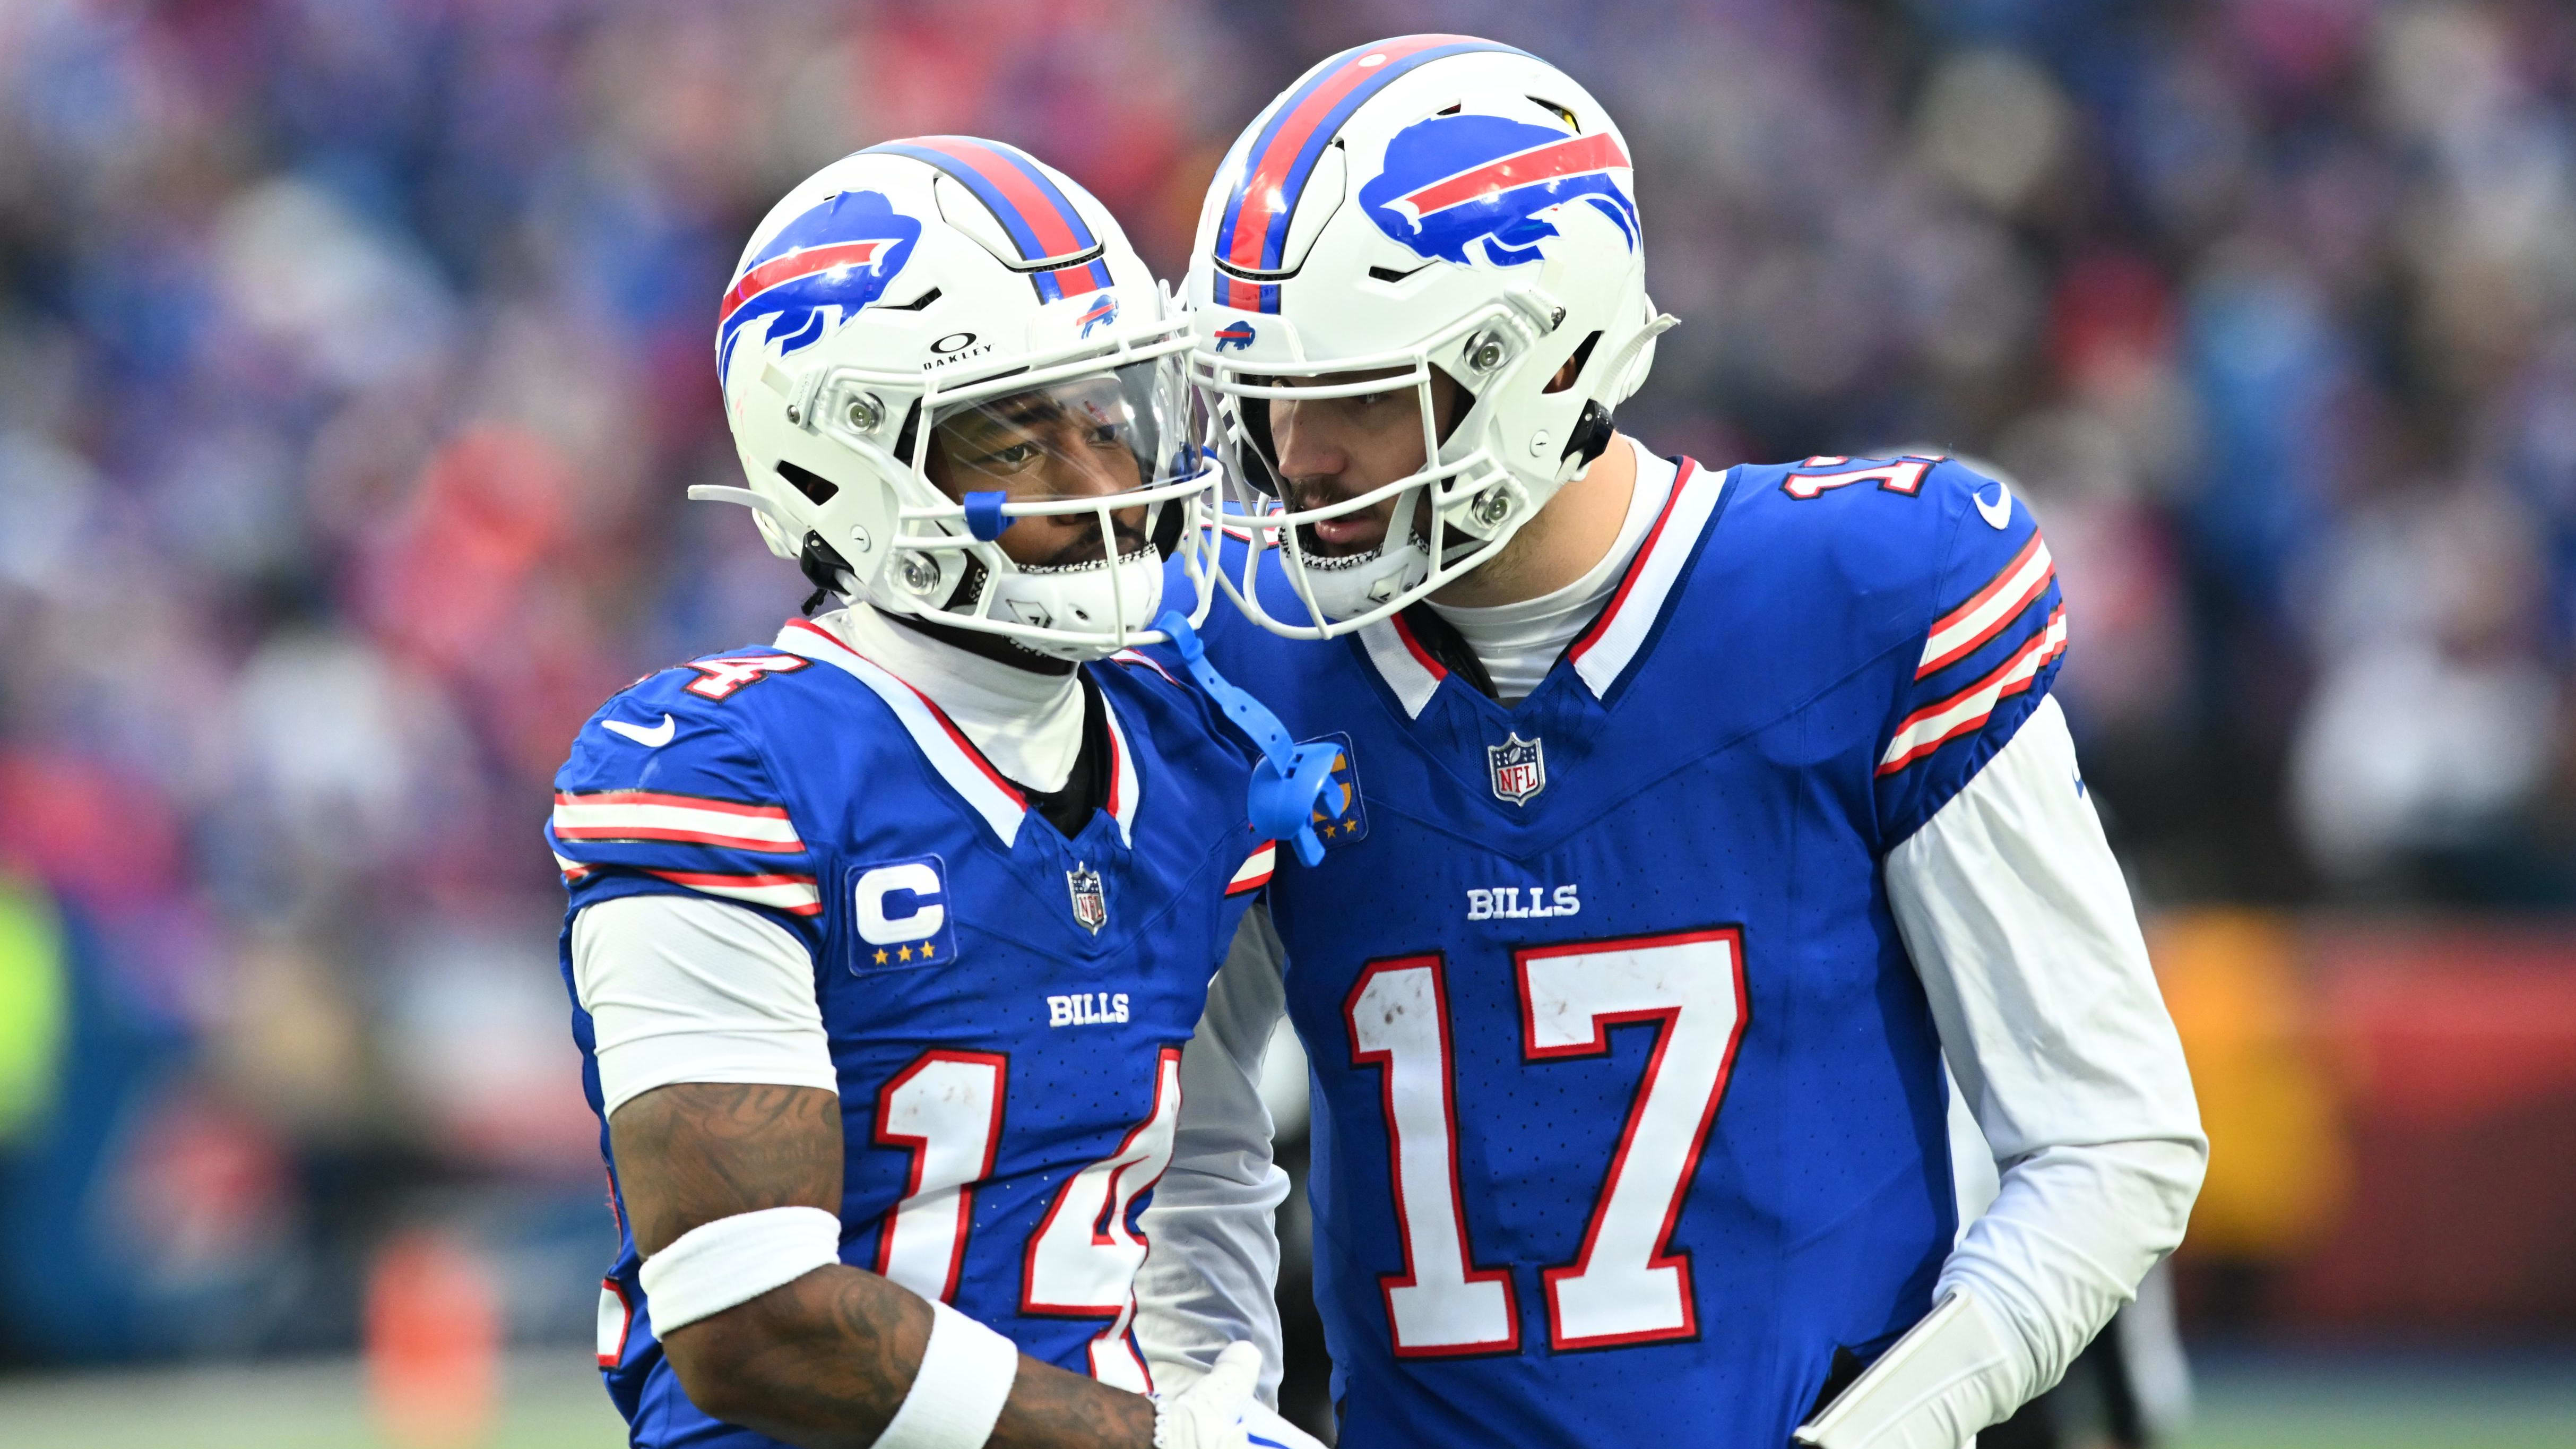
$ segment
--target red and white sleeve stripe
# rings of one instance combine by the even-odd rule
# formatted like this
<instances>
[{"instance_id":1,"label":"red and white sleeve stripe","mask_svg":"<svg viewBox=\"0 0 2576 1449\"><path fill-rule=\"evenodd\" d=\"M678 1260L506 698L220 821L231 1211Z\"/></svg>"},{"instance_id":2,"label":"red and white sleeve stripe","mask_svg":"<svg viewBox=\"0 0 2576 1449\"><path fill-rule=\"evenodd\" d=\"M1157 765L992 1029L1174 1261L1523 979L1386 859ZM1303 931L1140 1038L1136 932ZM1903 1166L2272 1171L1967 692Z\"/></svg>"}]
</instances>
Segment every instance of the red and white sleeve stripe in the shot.
<instances>
[{"instance_id":1,"label":"red and white sleeve stripe","mask_svg":"<svg viewBox=\"0 0 2576 1449\"><path fill-rule=\"evenodd\" d=\"M1225 893L1229 896L1254 890L1268 883L1275 872L1276 852L1276 841L1265 841L1247 857L1229 881Z\"/></svg>"},{"instance_id":2,"label":"red and white sleeve stripe","mask_svg":"<svg viewBox=\"0 0 2576 1449\"><path fill-rule=\"evenodd\" d=\"M563 841L658 841L712 845L734 849L777 854L798 854L805 849L783 805L744 803L642 790L616 790L584 793L556 793L552 819L553 833Z\"/></svg>"},{"instance_id":3,"label":"red and white sleeve stripe","mask_svg":"<svg viewBox=\"0 0 2576 1449\"><path fill-rule=\"evenodd\" d=\"M798 874L732 874L647 870L646 874L709 895L784 911L792 915L808 917L820 914L821 904L816 877Z\"/></svg>"},{"instance_id":4,"label":"red and white sleeve stripe","mask_svg":"<svg viewBox=\"0 0 2576 1449\"><path fill-rule=\"evenodd\" d=\"M2003 700L2028 690L2040 669L2066 648L2067 633L2063 605L2052 611L2047 626L2002 665L1963 690L1911 714L1898 726L1875 772L1882 776L1897 772L1963 734L1981 727Z\"/></svg>"},{"instance_id":5,"label":"red and white sleeve stripe","mask_svg":"<svg viewBox=\"0 0 2576 1449\"><path fill-rule=\"evenodd\" d=\"M1936 622L1930 632L1915 675L1918 680L1968 655L1999 635L2027 605L2044 593L2053 577L2053 559L2036 531L2024 548L1975 594Z\"/></svg>"}]
</instances>

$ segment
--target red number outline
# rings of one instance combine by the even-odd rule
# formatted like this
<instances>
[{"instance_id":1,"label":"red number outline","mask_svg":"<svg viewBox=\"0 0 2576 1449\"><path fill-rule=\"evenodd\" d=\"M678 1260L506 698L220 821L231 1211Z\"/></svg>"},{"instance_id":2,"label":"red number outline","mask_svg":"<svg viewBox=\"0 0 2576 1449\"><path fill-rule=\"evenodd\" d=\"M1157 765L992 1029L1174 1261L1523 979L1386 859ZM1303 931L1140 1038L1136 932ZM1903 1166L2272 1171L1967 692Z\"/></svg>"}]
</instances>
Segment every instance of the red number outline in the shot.
<instances>
[{"instance_id":1,"label":"red number outline","mask_svg":"<svg viewBox=\"0 0 2576 1449\"><path fill-rule=\"evenodd\" d=\"M1781 490L1793 499L1810 502L1827 491L1877 478L1880 489L1910 497L1918 496L1924 477L1946 457L1910 454L1887 460L1858 459L1837 455L1823 455L1809 458L1782 479ZM1851 463L1867 465L1849 468L1839 466Z\"/></svg>"},{"instance_id":2,"label":"red number outline","mask_svg":"<svg viewBox=\"0 0 2576 1449\"><path fill-rule=\"evenodd\" d=\"M1434 953L1377 959L1366 964L1344 1001L1343 1012L1354 1067L1375 1067L1379 1073L1382 1120L1387 1145L1392 1202L1403 1254L1402 1272L1378 1275L1390 1346L1398 1358L1455 1358L1517 1354L1522 1345L1522 1321L1511 1268L1479 1268L1472 1259L1472 1241L1464 1216L1453 1043L1445 979L1445 953ZM1407 1347L1397 1338L1392 1293L1396 1288L1418 1286L1418 1269L1410 1219L1405 1209L1400 1138L1396 1124L1392 1051L1361 1049L1356 1013L1361 998L1380 973L1413 969L1429 970L1447 1131L1450 1201L1465 1283L1500 1282L1503 1290L1505 1315L1510 1327L1508 1340L1461 1344Z\"/></svg>"},{"instance_id":3,"label":"red number outline","mask_svg":"<svg viewBox=\"0 0 2576 1449\"><path fill-rule=\"evenodd\" d=\"M1580 1250L1571 1263L1543 1268L1540 1275L1547 1295L1551 1350L1572 1351L1697 1338L1696 1299L1690 1253L1671 1249L1670 1243L1727 1090L1750 1016L1742 927L1732 924L1682 931L1554 943L1513 949L1514 977L1521 1009L1525 1059L1541 1061L1607 1056L1611 1027L1647 1021L1657 1022L1656 1038L1592 1209ZM1600 1014L1591 1019L1591 1040L1554 1047L1538 1047L1527 962L1554 957L1669 946L1721 939L1729 943L1737 1013L1717 1073L1647 1262L1648 1269L1669 1268L1676 1270L1684 1322L1679 1328L1574 1337L1563 1334L1556 1304L1557 1283L1589 1272L1604 1218L1617 1187L1647 1102L1651 1097L1672 1040L1679 1006Z\"/></svg>"},{"instance_id":4,"label":"red number outline","mask_svg":"<svg viewBox=\"0 0 2576 1449\"><path fill-rule=\"evenodd\" d=\"M975 1176L960 1187L953 1241L940 1301L954 1303L973 1222L972 1209L976 1185L990 1179L994 1171L1003 1130L1009 1063L1008 1054L935 1048L922 1053L887 1082L878 1094L873 1133L874 1143L907 1149L909 1160L905 1190L882 1218L873 1270L880 1276L889 1276L895 1225L903 1204L920 1192L928 1156L929 1140L927 1135L892 1131L888 1118L896 1092L934 1062L991 1067L995 1073L991 1117L983 1159Z\"/></svg>"}]
</instances>

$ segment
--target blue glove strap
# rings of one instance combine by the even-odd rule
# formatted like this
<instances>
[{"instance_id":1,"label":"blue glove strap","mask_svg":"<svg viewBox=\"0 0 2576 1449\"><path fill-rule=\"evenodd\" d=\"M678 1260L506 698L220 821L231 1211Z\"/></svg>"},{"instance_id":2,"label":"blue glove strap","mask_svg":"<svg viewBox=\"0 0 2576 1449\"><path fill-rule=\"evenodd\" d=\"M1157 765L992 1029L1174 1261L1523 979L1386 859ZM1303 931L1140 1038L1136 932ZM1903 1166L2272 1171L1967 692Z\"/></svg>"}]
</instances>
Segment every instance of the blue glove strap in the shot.
<instances>
[{"instance_id":1,"label":"blue glove strap","mask_svg":"<svg viewBox=\"0 0 2576 1449\"><path fill-rule=\"evenodd\" d=\"M1297 745L1277 717L1249 693L1233 685L1206 658L1205 649L1186 616L1166 611L1153 626L1168 636L1197 684L1235 726L1261 750L1247 794L1247 814L1255 830L1266 837L1291 843L1300 862L1310 867L1320 863L1324 851L1313 825L1313 808L1327 786L1337 747L1327 743Z\"/></svg>"},{"instance_id":2,"label":"blue glove strap","mask_svg":"<svg viewBox=\"0 0 2576 1449\"><path fill-rule=\"evenodd\" d=\"M978 540L988 542L996 540L1015 520L1005 516L1002 511L1007 498L1006 491L971 491L964 494L961 503L970 534Z\"/></svg>"}]
</instances>

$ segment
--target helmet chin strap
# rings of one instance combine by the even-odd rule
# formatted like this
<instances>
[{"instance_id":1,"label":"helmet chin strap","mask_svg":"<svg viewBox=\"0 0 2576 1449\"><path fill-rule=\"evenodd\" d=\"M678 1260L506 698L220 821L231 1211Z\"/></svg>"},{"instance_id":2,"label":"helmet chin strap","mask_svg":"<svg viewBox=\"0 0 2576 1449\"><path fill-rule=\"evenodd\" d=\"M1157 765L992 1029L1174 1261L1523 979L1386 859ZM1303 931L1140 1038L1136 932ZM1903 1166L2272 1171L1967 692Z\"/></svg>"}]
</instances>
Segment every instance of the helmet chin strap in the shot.
<instances>
[{"instance_id":1,"label":"helmet chin strap","mask_svg":"<svg viewBox=\"0 0 2576 1449\"><path fill-rule=\"evenodd\" d=\"M1077 662L1037 652L1004 635L969 629L915 615L879 610L880 616L929 638L987 659L1040 675L1058 676L1073 673Z\"/></svg>"},{"instance_id":2,"label":"helmet chin strap","mask_svg":"<svg viewBox=\"0 0 2576 1449\"><path fill-rule=\"evenodd\" d=\"M849 595L854 591L853 572L842 557L815 532L807 531L797 559L801 574L814 586L814 592L804 600L799 613L810 617L825 600L835 594Z\"/></svg>"},{"instance_id":3,"label":"helmet chin strap","mask_svg":"<svg viewBox=\"0 0 2576 1449\"><path fill-rule=\"evenodd\" d=\"M1577 477L1604 453L1616 431L1612 412L1597 400L1588 400L1568 437L1566 448L1561 458L1579 457Z\"/></svg>"},{"instance_id":4,"label":"helmet chin strap","mask_svg":"<svg viewBox=\"0 0 2576 1449\"><path fill-rule=\"evenodd\" d=\"M1006 636L979 631L892 610L878 609L877 615L934 640L991 660L1040 675L1064 675L1073 671L1076 662L1033 651ZM798 561L800 570L815 590L803 603L801 612L809 616L830 596L857 597L853 573L839 554L816 533L807 532Z\"/></svg>"}]
</instances>

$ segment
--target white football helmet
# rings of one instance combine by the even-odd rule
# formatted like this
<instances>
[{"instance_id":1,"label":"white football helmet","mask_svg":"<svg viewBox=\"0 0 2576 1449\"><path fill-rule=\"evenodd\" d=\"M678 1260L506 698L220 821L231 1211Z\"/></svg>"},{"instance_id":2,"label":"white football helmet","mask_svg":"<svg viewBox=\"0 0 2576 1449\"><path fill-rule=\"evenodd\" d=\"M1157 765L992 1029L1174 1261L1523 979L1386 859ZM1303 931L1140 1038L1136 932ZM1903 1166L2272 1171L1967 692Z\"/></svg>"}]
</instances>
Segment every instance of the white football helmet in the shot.
<instances>
[{"instance_id":1,"label":"white football helmet","mask_svg":"<svg viewBox=\"0 0 2576 1449\"><path fill-rule=\"evenodd\" d=\"M1514 48L1472 37L1418 34L1348 50L1315 66L1247 127L1222 165L1203 211L1184 294L1197 320L1192 375L1216 402L1218 440L1244 508L1257 516L1242 578L1220 579L1247 614L1277 634L1317 638L1350 631L1421 600L1491 557L1609 442L1612 409L1635 391L1651 368L1654 336L1672 324L1647 299L1629 153L1619 130L1588 91L1551 65ZM1343 398L1412 389L1423 421L1423 468L1352 497L1314 501L1280 478L1268 428L1268 401ZM1263 554L1275 549L1315 624L1277 619L1262 608L1251 582ZM1314 525L1380 509L1394 499L1382 543L1338 554L1318 542ZM1434 376L1444 373L1470 400L1442 435ZM1549 388L1569 360L1578 364L1568 386Z\"/></svg>"},{"instance_id":2,"label":"white football helmet","mask_svg":"<svg viewBox=\"0 0 2576 1449\"><path fill-rule=\"evenodd\" d=\"M1217 485L1186 373L1187 321L1097 200L1068 178L1012 147L974 138L937 136L883 143L830 164L791 191L755 229L722 303L716 349L725 406L749 486L691 488L690 497L747 504L773 552L798 561L814 584L890 612L999 635L1056 658L1087 659L1165 637L1149 626L1162 608L1163 559L1180 550L1198 592L1184 612L1201 622L1212 597L1205 543ZM1015 563L998 540L1017 520L1086 514L1097 524L1048 566ZM1038 480L1079 477L1078 493ZM959 498L932 481L944 471Z\"/></svg>"}]
</instances>

